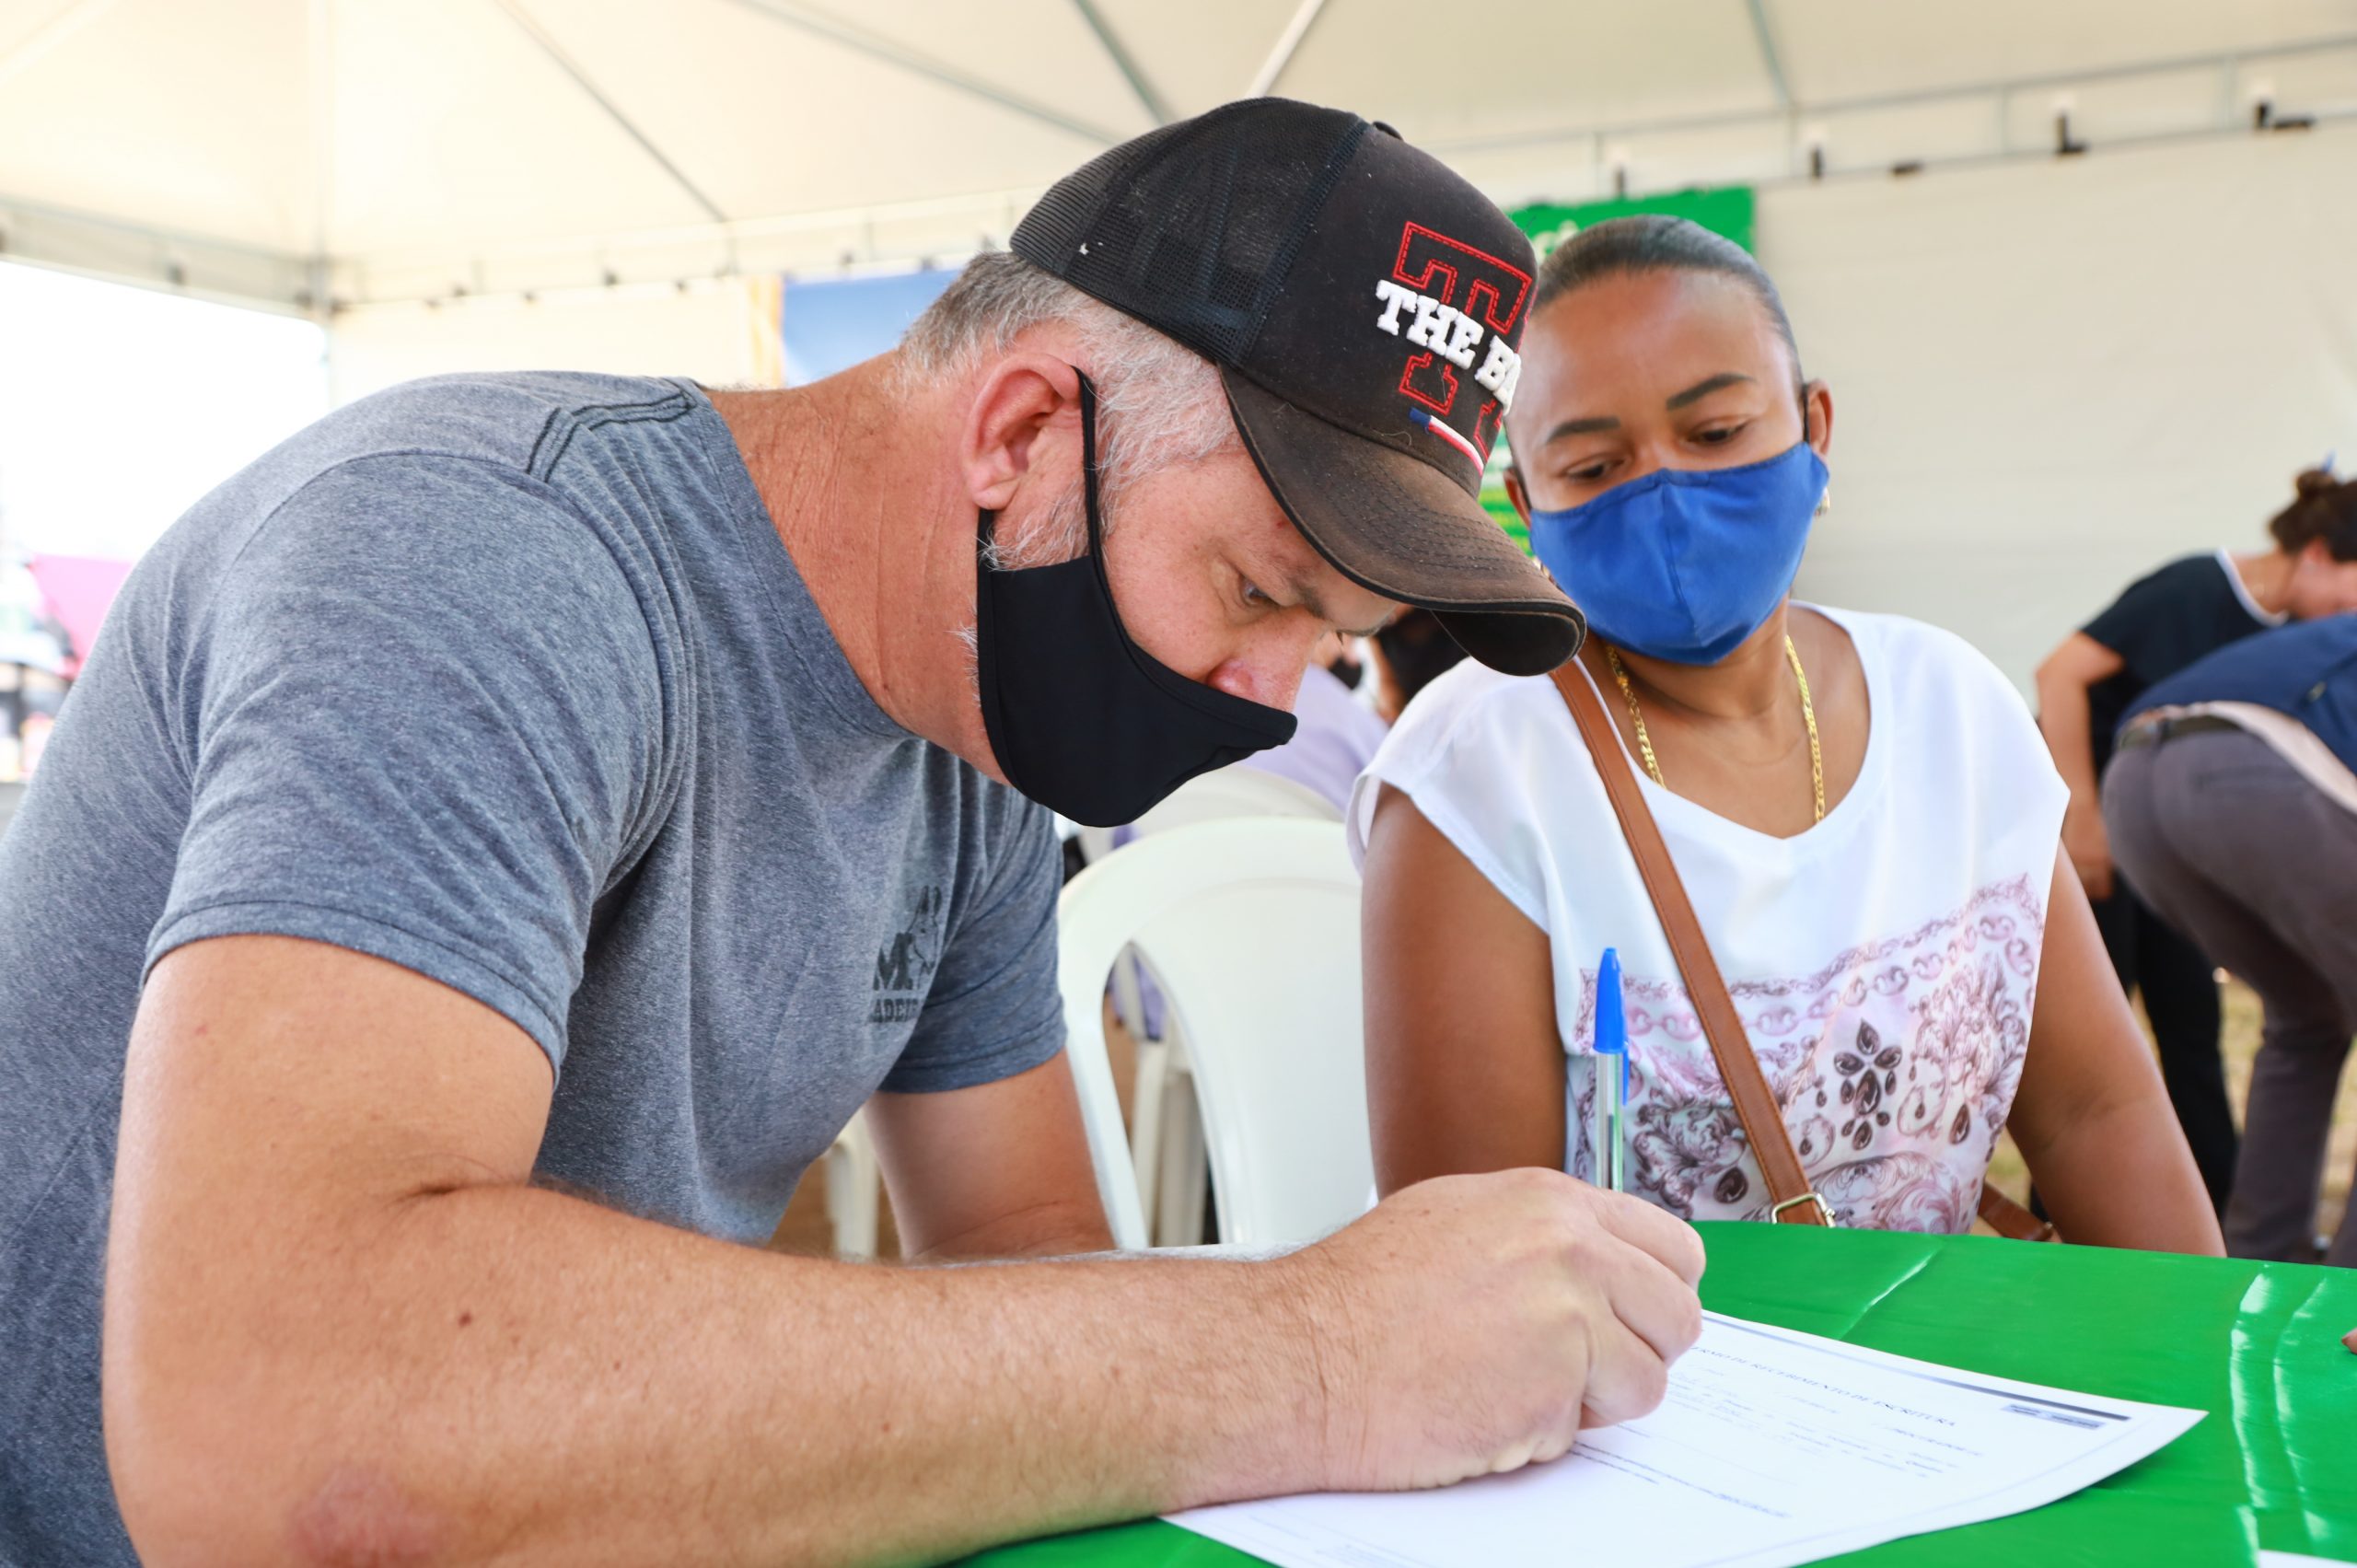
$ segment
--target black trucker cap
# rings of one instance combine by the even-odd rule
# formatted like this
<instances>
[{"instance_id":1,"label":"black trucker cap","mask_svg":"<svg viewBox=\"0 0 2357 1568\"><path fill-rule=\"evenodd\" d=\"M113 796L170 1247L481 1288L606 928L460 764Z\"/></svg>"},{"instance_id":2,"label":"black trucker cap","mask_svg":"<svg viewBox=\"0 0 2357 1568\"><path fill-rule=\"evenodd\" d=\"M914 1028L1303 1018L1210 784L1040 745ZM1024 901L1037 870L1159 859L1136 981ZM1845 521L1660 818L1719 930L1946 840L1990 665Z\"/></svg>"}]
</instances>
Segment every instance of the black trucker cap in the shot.
<instances>
[{"instance_id":1,"label":"black trucker cap","mask_svg":"<svg viewBox=\"0 0 2357 1568\"><path fill-rule=\"evenodd\" d=\"M1542 674L1576 654L1586 630L1583 615L1511 541L1478 501L1484 468L1515 385L1535 264L1529 241L1496 206L1436 159L1351 112L1265 97L1234 102L1114 147L1051 188L1016 227L1010 247L1021 258L1197 351L1219 366L1236 424L1270 488L1301 533L1346 577L1382 596L1431 609L1470 655L1506 673Z\"/></svg>"}]
</instances>

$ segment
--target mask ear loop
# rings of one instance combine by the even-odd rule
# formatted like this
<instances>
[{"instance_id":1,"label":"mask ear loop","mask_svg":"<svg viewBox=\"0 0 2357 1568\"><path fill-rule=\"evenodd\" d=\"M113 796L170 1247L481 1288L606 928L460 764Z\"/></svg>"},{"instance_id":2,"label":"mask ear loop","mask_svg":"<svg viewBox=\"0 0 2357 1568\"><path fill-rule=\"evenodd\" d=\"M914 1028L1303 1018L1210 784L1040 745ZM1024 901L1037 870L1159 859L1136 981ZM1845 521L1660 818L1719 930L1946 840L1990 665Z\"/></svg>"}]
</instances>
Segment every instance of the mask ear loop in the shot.
<instances>
[{"instance_id":1,"label":"mask ear loop","mask_svg":"<svg viewBox=\"0 0 2357 1568\"><path fill-rule=\"evenodd\" d=\"M1108 604L1113 606L1115 621L1125 644L1141 656L1120 620L1118 600L1114 598L1104 557L1100 480L1097 447L1097 398L1088 374L1074 366L1078 382L1083 447L1084 504L1089 557Z\"/></svg>"},{"instance_id":2,"label":"mask ear loop","mask_svg":"<svg viewBox=\"0 0 2357 1568\"><path fill-rule=\"evenodd\" d=\"M1074 366L1081 398L1085 502L1084 507L1090 555L1098 560L1097 573L1102 577L1098 470L1096 454L1096 421L1097 397L1087 374ZM987 551L994 540L996 511L985 508L978 510L977 550Z\"/></svg>"},{"instance_id":3,"label":"mask ear loop","mask_svg":"<svg viewBox=\"0 0 2357 1568\"><path fill-rule=\"evenodd\" d=\"M1084 505L1090 553L1098 559L1101 576L1101 503L1097 443L1097 398L1089 376L1075 366L1082 418L1083 460L1085 492Z\"/></svg>"},{"instance_id":4,"label":"mask ear loop","mask_svg":"<svg viewBox=\"0 0 2357 1568\"><path fill-rule=\"evenodd\" d=\"M1289 713L1227 693L1181 676L1158 661L1131 636L1111 587L1104 552L1097 442L1097 398L1088 375L1074 366L1080 393L1086 511L1091 566L1123 646L1134 665L1158 685L1189 704L1215 717L1267 725L1283 720L1282 732L1271 744L1281 744L1293 737L1294 720Z\"/></svg>"}]
</instances>

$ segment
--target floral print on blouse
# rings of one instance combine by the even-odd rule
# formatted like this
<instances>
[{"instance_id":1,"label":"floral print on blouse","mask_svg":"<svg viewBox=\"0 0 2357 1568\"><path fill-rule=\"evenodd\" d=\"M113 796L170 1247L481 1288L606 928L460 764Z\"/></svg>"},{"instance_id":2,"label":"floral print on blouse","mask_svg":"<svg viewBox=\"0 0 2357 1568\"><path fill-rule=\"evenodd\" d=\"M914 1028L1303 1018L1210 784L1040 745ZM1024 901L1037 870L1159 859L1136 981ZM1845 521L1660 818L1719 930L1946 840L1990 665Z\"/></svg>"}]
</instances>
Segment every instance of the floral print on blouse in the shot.
<instances>
[{"instance_id":1,"label":"floral print on blouse","mask_svg":"<svg viewBox=\"0 0 2357 1568\"><path fill-rule=\"evenodd\" d=\"M1729 989L1808 1176L1844 1225L1955 1234L1970 1226L1993 1143L2009 1112L2026 1056L2043 932L2042 891L2022 876L1980 889L1962 908L1906 933L1846 950L1813 974L1787 979L1730 979ZM1677 977L1624 978L1631 1080L1628 1107L1630 1190L1685 1219L1766 1219L1771 1201L1694 1010ZM1595 973L1587 970L1570 1063L1571 1174L1593 1179Z\"/></svg>"}]
</instances>

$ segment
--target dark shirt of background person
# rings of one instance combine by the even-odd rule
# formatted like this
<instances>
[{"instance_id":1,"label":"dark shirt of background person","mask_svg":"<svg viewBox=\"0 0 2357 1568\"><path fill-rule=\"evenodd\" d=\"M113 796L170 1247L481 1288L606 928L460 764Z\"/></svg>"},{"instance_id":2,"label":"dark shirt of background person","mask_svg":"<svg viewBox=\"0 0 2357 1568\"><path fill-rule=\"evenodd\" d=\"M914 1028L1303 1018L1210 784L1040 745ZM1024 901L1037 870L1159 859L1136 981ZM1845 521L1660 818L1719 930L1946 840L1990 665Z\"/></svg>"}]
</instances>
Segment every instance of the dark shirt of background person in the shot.
<instances>
[{"instance_id":1,"label":"dark shirt of background person","mask_svg":"<svg viewBox=\"0 0 2357 1568\"><path fill-rule=\"evenodd\" d=\"M2048 669L2064 663L2079 636L2109 655L2110 670L2081 682L2086 691L2095 779L2111 756L2115 734L2150 688L2231 643L2291 621L2357 610L2357 482L2340 482L2326 469L2298 474L2294 500L2269 522L2272 549L2238 555L2221 550L2174 560L2132 584L2042 665L2038 680L2041 709L2049 708Z\"/></svg>"}]
</instances>

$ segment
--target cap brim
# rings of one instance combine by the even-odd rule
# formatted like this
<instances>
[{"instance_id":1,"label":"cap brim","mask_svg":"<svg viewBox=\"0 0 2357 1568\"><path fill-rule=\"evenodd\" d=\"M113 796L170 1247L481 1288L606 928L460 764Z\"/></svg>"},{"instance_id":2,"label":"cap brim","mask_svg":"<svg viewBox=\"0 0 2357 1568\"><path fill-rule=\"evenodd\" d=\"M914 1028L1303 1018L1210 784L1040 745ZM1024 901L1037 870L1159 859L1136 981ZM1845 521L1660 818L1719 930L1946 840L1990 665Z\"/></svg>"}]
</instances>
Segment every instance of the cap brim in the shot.
<instances>
[{"instance_id":1,"label":"cap brim","mask_svg":"<svg viewBox=\"0 0 2357 1568\"><path fill-rule=\"evenodd\" d=\"M1576 655L1586 633L1584 615L1516 546L1477 499L1434 466L1344 429L1277 397L1229 367L1221 369L1236 424L1266 482L1300 532L1341 574L1372 593L1431 610L1469 655L1493 668L1515 675L1545 674Z\"/></svg>"}]
</instances>

